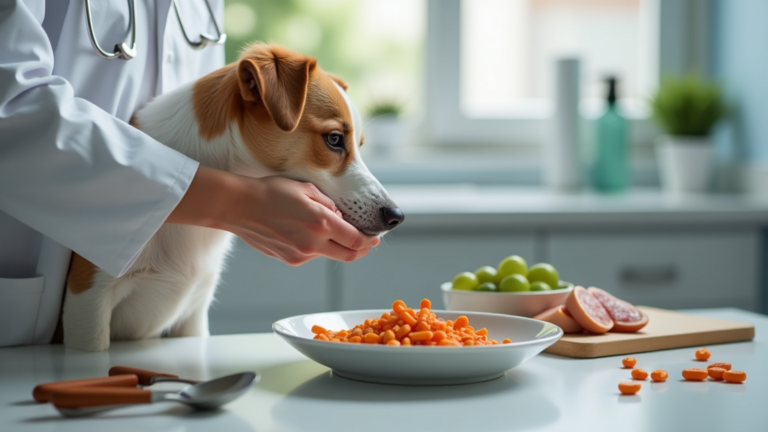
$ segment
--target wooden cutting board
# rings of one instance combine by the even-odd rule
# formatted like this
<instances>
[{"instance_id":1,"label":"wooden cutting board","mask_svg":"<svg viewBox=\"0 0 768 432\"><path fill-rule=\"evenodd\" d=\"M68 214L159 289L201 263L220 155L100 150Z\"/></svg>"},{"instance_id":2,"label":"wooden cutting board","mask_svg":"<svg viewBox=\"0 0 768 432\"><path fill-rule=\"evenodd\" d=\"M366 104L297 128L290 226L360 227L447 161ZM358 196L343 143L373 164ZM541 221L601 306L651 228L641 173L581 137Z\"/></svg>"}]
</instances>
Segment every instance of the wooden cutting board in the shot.
<instances>
[{"instance_id":1,"label":"wooden cutting board","mask_svg":"<svg viewBox=\"0 0 768 432\"><path fill-rule=\"evenodd\" d=\"M728 321L697 316L667 310L648 307L638 307L648 315L650 320L647 326L637 333L606 333L601 335L585 334L567 334L544 352L578 358L591 358L677 348L699 346L720 343L753 340L755 333L753 324Z\"/></svg>"}]
</instances>

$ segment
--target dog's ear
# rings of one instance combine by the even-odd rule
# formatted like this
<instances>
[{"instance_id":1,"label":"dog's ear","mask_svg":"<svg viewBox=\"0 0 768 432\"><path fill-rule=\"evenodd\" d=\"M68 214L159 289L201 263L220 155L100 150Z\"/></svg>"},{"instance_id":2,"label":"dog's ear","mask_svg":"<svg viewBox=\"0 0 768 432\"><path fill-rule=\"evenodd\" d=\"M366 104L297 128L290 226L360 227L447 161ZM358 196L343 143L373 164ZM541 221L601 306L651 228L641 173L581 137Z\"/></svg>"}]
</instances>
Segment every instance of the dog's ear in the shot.
<instances>
[{"instance_id":1,"label":"dog's ear","mask_svg":"<svg viewBox=\"0 0 768 432\"><path fill-rule=\"evenodd\" d=\"M254 102L261 101L279 128L287 132L293 131L297 127L305 105L310 75L317 63L316 59L282 48L274 46L259 45L246 51L240 61L238 67L238 78L241 96L244 100Z\"/></svg>"},{"instance_id":2,"label":"dog's ear","mask_svg":"<svg viewBox=\"0 0 768 432\"><path fill-rule=\"evenodd\" d=\"M348 89L348 85L345 81L338 77L332 74L326 72L329 77L335 82L345 91Z\"/></svg>"}]
</instances>

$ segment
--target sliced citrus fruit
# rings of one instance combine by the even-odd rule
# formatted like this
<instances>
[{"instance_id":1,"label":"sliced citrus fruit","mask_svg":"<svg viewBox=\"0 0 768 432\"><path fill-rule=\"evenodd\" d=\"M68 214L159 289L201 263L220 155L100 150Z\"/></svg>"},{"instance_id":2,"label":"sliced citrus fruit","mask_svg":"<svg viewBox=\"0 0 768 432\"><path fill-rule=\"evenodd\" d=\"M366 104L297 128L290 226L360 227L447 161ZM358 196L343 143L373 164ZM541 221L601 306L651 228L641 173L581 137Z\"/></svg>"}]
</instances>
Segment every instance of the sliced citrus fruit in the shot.
<instances>
[{"instance_id":1,"label":"sliced citrus fruit","mask_svg":"<svg viewBox=\"0 0 768 432\"><path fill-rule=\"evenodd\" d=\"M585 329L593 333L600 334L609 331L614 325L614 321L598 299L581 286L576 286L566 299L565 305L571 316Z\"/></svg>"},{"instance_id":2,"label":"sliced citrus fruit","mask_svg":"<svg viewBox=\"0 0 768 432\"><path fill-rule=\"evenodd\" d=\"M587 291L598 299L610 316L614 323L612 331L617 332L637 332L648 324L649 320L648 316L628 302L617 298L601 289L594 287L590 287Z\"/></svg>"},{"instance_id":3,"label":"sliced citrus fruit","mask_svg":"<svg viewBox=\"0 0 768 432\"><path fill-rule=\"evenodd\" d=\"M535 316L534 319L545 321L556 325L562 329L565 334L582 332L583 328L570 315L565 307L561 305L547 310Z\"/></svg>"}]
</instances>

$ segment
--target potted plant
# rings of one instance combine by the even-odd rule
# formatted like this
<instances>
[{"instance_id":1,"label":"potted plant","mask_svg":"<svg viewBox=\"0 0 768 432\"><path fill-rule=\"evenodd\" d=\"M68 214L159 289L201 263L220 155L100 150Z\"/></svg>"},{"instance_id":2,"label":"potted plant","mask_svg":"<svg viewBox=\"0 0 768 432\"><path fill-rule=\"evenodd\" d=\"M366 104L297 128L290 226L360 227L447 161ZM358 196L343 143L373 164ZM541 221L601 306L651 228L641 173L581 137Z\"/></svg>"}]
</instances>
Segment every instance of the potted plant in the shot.
<instances>
[{"instance_id":1,"label":"potted plant","mask_svg":"<svg viewBox=\"0 0 768 432\"><path fill-rule=\"evenodd\" d=\"M652 110L654 119L658 122L665 133L657 138L656 147L660 178L663 190L672 194L699 193L707 191L712 175L713 148L710 137L711 129L725 114L726 109L721 88L716 82L703 79L695 74L680 78L668 78L664 80L652 100Z\"/></svg>"},{"instance_id":2,"label":"potted plant","mask_svg":"<svg viewBox=\"0 0 768 432\"><path fill-rule=\"evenodd\" d=\"M404 125L400 116L402 111L401 105L394 102L378 102L371 105L367 112L369 120L365 126L366 144L382 153L391 153L393 149L401 143L404 138Z\"/></svg>"}]
</instances>

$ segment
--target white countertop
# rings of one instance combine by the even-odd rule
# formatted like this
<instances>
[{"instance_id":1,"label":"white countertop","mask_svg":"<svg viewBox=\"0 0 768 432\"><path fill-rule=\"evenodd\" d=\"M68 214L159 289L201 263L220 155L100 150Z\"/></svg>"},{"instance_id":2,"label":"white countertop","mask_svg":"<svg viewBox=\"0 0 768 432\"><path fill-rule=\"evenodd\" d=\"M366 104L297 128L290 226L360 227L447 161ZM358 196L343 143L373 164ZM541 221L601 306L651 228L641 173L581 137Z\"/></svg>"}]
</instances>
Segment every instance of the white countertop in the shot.
<instances>
[{"instance_id":1,"label":"white countertop","mask_svg":"<svg viewBox=\"0 0 768 432\"><path fill-rule=\"evenodd\" d=\"M395 185L386 187L392 197L406 215L406 222L399 230L416 229L425 227L436 228L466 225L490 227L509 226L522 227L577 226L677 225L716 224L763 225L768 223L768 200L742 195L707 194L676 197L664 195L657 189L633 189L624 194L609 195L586 192L570 194L556 194L542 188L532 188L454 184L450 185Z\"/></svg>"},{"instance_id":2,"label":"white countertop","mask_svg":"<svg viewBox=\"0 0 768 432\"><path fill-rule=\"evenodd\" d=\"M559 431L761 431L768 430L768 335L768 317L732 309L694 310L693 314L752 323L756 326L756 340L749 342L709 346L713 361L727 361L748 374L746 384L728 384L720 382L683 382L680 374L683 368L703 366L694 360L692 348L637 354L638 366L650 371L662 367L671 375L666 383L645 383L637 396L619 396L617 382L629 378L629 371L621 368L621 356L586 360L578 360L546 354L539 355L494 381L470 385L438 387L406 387L360 383L333 376L328 369L307 359L273 334L256 334L114 343L109 352L91 353L67 350L60 346L36 346L0 349L0 431L150 431L159 430L233 432L302 431L402 431L407 430L451 432L528 430ZM30 392L36 383L104 375L112 365L126 365L174 373L190 378L204 379L254 369L264 374L261 383L246 395L214 413L197 413L171 403L122 409L91 418L64 419L50 405L33 403Z\"/></svg>"}]
</instances>

